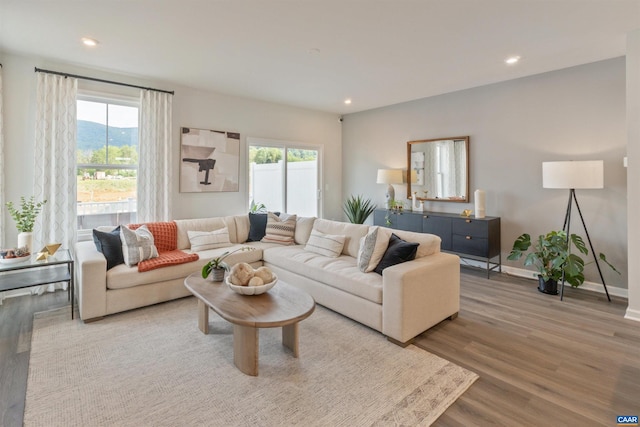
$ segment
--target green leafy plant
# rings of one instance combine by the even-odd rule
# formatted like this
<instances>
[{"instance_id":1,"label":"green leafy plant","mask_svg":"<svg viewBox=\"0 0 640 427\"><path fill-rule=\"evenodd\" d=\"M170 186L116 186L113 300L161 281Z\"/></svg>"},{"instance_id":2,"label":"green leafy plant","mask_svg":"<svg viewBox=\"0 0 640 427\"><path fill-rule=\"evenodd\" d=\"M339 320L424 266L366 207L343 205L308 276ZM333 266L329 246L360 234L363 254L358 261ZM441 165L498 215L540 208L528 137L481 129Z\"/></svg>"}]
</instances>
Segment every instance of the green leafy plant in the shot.
<instances>
[{"instance_id":1,"label":"green leafy plant","mask_svg":"<svg viewBox=\"0 0 640 427\"><path fill-rule=\"evenodd\" d=\"M212 259L203 266L201 273L203 278L207 278L213 269L224 269L225 271L229 271L229 265L223 260L230 255L237 252L242 251L247 251L256 250L253 247L245 246L232 251L226 251L221 255Z\"/></svg>"},{"instance_id":2,"label":"green leafy plant","mask_svg":"<svg viewBox=\"0 0 640 427\"><path fill-rule=\"evenodd\" d=\"M16 223L17 230L20 232L32 232L34 227L35 221L38 215L42 210L43 205L46 204L47 200L40 202L35 202L35 197L31 196L28 200L23 195L20 199L20 208L18 209L14 206L13 202L7 202L6 205L10 214Z\"/></svg>"},{"instance_id":3,"label":"green leafy plant","mask_svg":"<svg viewBox=\"0 0 640 427\"><path fill-rule=\"evenodd\" d=\"M267 210L266 206L262 203L257 203L253 200L252 199L250 206L250 213L263 213L267 212Z\"/></svg>"},{"instance_id":4,"label":"green leafy plant","mask_svg":"<svg viewBox=\"0 0 640 427\"><path fill-rule=\"evenodd\" d=\"M372 203L370 199L364 199L361 195L356 196L352 196L344 202L343 210L350 222L356 224L363 224L368 217L373 213L376 208L376 205Z\"/></svg>"},{"instance_id":5,"label":"green leafy plant","mask_svg":"<svg viewBox=\"0 0 640 427\"><path fill-rule=\"evenodd\" d=\"M392 226L391 215L393 211L397 212L401 212L404 207L404 203L400 200L390 199L388 203L388 205L387 212L384 218L385 220L385 225L387 226Z\"/></svg>"},{"instance_id":6,"label":"green leafy plant","mask_svg":"<svg viewBox=\"0 0 640 427\"><path fill-rule=\"evenodd\" d=\"M545 282L551 279L557 282L564 275L564 280L574 287L580 286L585 281L584 272L585 262L579 255L571 252L571 246L575 247L579 252L587 256L588 250L581 236L574 234L569 235L564 231L553 231L540 235L533 244L530 235L525 233L517 238L507 259L512 260L518 260L526 254L524 266L535 266L539 274ZM620 273L613 265L608 262L605 255L600 253L599 258L615 271ZM527 254L525 253L533 246L532 250Z\"/></svg>"}]
</instances>

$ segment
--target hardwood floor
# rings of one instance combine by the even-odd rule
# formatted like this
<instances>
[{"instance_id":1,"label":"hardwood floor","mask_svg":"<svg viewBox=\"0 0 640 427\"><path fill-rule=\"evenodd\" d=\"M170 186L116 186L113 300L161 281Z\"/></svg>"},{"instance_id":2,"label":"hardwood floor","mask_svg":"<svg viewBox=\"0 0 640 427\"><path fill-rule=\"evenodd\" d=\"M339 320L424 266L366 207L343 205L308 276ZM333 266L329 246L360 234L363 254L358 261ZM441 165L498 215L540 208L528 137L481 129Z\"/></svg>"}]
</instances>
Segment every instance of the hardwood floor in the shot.
<instances>
[{"instance_id":1,"label":"hardwood floor","mask_svg":"<svg viewBox=\"0 0 640 427\"><path fill-rule=\"evenodd\" d=\"M419 336L416 345L479 374L480 379L437 420L436 426L506 425L511 426L615 426L617 415L640 415L640 323L623 319L627 304L625 299L613 297L609 303L604 295L577 289L565 288L564 300L538 292L534 281L501 274L491 275L491 280L486 279L483 272L463 268L461 288L461 310L457 319L443 322Z\"/></svg>"},{"instance_id":2,"label":"hardwood floor","mask_svg":"<svg viewBox=\"0 0 640 427\"><path fill-rule=\"evenodd\" d=\"M25 296L5 299L0 307L0 426L5 427L22 426L30 352L31 336L34 313L62 307L69 304L66 291L59 291L54 293L46 293L41 296Z\"/></svg>"},{"instance_id":3,"label":"hardwood floor","mask_svg":"<svg viewBox=\"0 0 640 427\"><path fill-rule=\"evenodd\" d=\"M463 268L461 288L461 312L456 320L443 322L416 338L416 345L479 374L481 378L436 421L435 426L484 426L488 425L523 426L616 426L616 415L640 415L640 323L623 319L627 301L614 297L610 304L603 295L567 288L563 302L558 297L542 294L536 290L536 282L501 274L492 274L489 280L482 271ZM22 426L33 313L68 305L66 291L36 297L7 298L0 308L0 425L4 427Z\"/></svg>"}]
</instances>

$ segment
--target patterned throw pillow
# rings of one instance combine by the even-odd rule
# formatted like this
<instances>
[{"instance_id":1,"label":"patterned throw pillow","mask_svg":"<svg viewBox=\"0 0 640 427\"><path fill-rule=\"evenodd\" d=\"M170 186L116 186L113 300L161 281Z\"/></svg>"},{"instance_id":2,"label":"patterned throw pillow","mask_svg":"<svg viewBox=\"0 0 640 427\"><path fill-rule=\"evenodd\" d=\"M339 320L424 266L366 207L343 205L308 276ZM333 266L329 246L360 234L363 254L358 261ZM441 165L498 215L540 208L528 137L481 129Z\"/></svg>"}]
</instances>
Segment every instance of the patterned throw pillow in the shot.
<instances>
[{"instance_id":1,"label":"patterned throw pillow","mask_svg":"<svg viewBox=\"0 0 640 427\"><path fill-rule=\"evenodd\" d=\"M220 229L212 231L187 231L190 243L191 251L193 252L197 252L205 250L231 246L228 228L224 227Z\"/></svg>"},{"instance_id":2,"label":"patterned throw pillow","mask_svg":"<svg viewBox=\"0 0 640 427\"><path fill-rule=\"evenodd\" d=\"M144 224L148 229L151 233L153 237L155 245L159 253L167 251L172 251L177 249L177 224L173 221L168 222L150 222ZM135 230L143 225L143 224L129 224L127 227L131 230Z\"/></svg>"},{"instance_id":3,"label":"patterned throw pillow","mask_svg":"<svg viewBox=\"0 0 640 427\"><path fill-rule=\"evenodd\" d=\"M271 212L268 212L267 217L267 224L264 236L261 241L268 243L275 243L285 245L290 245L294 244L295 229L297 217L295 214L287 216L287 214L281 214L280 218Z\"/></svg>"},{"instance_id":4,"label":"patterned throw pillow","mask_svg":"<svg viewBox=\"0 0 640 427\"><path fill-rule=\"evenodd\" d=\"M248 216L250 224L250 228L248 237L247 241L260 241L265 235L268 216L267 213L253 213L249 212ZM276 216L279 216L280 212L274 212Z\"/></svg>"},{"instance_id":5,"label":"patterned throw pillow","mask_svg":"<svg viewBox=\"0 0 640 427\"><path fill-rule=\"evenodd\" d=\"M133 231L125 226L121 226L120 239L121 237L124 262L129 267L136 265L140 261L153 258L158 256L158 251L155 245L153 236L145 224Z\"/></svg>"},{"instance_id":6,"label":"patterned throw pillow","mask_svg":"<svg viewBox=\"0 0 640 427\"><path fill-rule=\"evenodd\" d=\"M316 230L312 230L310 236L304 249L307 251L313 252L328 257L337 258L342 252L347 237L343 235L334 235L322 233Z\"/></svg>"},{"instance_id":7,"label":"patterned throw pillow","mask_svg":"<svg viewBox=\"0 0 640 427\"><path fill-rule=\"evenodd\" d=\"M389 241L383 234L379 232L379 227L373 225L365 237L361 238L357 261L358 268L363 272L370 272L374 270L382 258L387 248Z\"/></svg>"}]
</instances>

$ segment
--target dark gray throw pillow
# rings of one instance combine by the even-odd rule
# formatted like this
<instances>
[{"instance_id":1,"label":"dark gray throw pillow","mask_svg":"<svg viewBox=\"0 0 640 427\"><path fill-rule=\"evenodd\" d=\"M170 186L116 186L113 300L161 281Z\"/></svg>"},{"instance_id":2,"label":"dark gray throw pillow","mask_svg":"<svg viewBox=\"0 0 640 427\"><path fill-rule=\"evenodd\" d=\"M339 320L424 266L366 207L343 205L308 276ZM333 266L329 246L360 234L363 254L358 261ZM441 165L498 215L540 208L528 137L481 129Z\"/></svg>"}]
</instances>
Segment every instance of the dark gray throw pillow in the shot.
<instances>
[{"instance_id":1,"label":"dark gray throw pillow","mask_svg":"<svg viewBox=\"0 0 640 427\"><path fill-rule=\"evenodd\" d=\"M419 243L413 243L404 241L396 235L392 233L391 237L389 241L389 245L381 260L374 270L378 274L382 275L382 271L386 268L391 266L415 259Z\"/></svg>"},{"instance_id":2,"label":"dark gray throw pillow","mask_svg":"<svg viewBox=\"0 0 640 427\"><path fill-rule=\"evenodd\" d=\"M120 226L119 226L110 232L102 232L95 229L93 231L93 239L97 249L100 252L104 255L107 261L107 270L124 263L122 244L120 237Z\"/></svg>"},{"instance_id":3,"label":"dark gray throw pillow","mask_svg":"<svg viewBox=\"0 0 640 427\"><path fill-rule=\"evenodd\" d=\"M247 241L261 241L266 233L267 217L267 213L248 213L249 217L250 225L249 235ZM279 212L274 212L275 215L279 216Z\"/></svg>"}]
</instances>

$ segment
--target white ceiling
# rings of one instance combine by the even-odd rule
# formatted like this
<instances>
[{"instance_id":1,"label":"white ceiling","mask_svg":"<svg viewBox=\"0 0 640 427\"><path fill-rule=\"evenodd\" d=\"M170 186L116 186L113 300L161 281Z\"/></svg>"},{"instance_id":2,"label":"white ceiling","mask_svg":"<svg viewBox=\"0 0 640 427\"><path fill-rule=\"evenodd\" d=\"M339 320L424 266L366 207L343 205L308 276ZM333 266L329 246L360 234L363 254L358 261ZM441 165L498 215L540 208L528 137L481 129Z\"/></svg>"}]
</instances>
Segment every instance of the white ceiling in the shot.
<instances>
[{"instance_id":1,"label":"white ceiling","mask_svg":"<svg viewBox=\"0 0 640 427\"><path fill-rule=\"evenodd\" d=\"M127 0L0 0L0 51L40 57L66 63L159 80L182 85L229 94L344 114L625 55L626 33L640 27L640 0ZM90 49L80 44L81 37L92 37L101 42L97 48ZM511 55L522 56L520 63L514 66L505 66L504 59ZM343 103L346 97L354 100L350 106Z\"/></svg>"}]
</instances>

